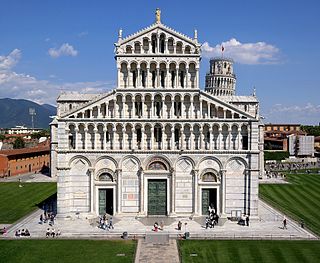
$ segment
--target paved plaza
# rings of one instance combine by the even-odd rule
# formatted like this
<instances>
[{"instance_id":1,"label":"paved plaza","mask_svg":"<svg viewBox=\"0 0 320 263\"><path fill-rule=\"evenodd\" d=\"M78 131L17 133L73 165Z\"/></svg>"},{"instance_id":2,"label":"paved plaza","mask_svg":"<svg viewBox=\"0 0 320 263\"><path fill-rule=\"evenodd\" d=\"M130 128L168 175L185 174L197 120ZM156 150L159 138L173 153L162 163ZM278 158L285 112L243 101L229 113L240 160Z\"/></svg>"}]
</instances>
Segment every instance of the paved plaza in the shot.
<instances>
[{"instance_id":1,"label":"paved plaza","mask_svg":"<svg viewBox=\"0 0 320 263\"><path fill-rule=\"evenodd\" d=\"M274 209L260 200L259 205L259 218L251 219L249 227L245 226L241 226L234 222L228 220L221 226L217 226L213 229L205 229L204 222L201 224L203 218L180 218L172 219L164 228L161 232L169 234L170 238L180 238L186 232L190 232L190 238L202 238L231 239L237 238L252 239L314 239L317 237L301 227L295 222L289 219L287 229L282 229L282 222L284 215ZM81 215L68 219L56 218L54 226L49 226L48 223L43 224L39 224L39 220L40 214L44 212L39 209L21 221L10 227L7 234L7 238L14 238L15 230L26 228L30 231L32 238L45 238L46 228L53 228L62 232L61 238L97 238L101 239L108 238L120 238L124 232L128 232L130 238L137 238L145 236L148 233L152 233L152 218L149 225L134 217L114 217L114 228L109 231L98 228L97 219L89 219L81 218ZM183 222L181 231L176 230L179 219ZM154 221L160 220L155 218Z\"/></svg>"},{"instance_id":2,"label":"paved plaza","mask_svg":"<svg viewBox=\"0 0 320 263\"><path fill-rule=\"evenodd\" d=\"M179 254L177 246L176 239L182 239L185 232L189 232L192 239L300 239L318 239L315 235L302 228L295 222L289 219L287 229L282 229L282 222L284 215L261 200L259 202L258 218L251 218L249 227L239 225L235 222L228 220L213 229L205 229L204 224L204 217L192 218L155 218L121 217L113 217L114 224L114 228L109 231L98 228L98 218L85 219L81 217L81 214L68 219L57 217L52 227L47 223L39 224L40 215L45 211L39 209L12 225L1 225L8 227L8 233L0 238L3 239L24 239L28 238L45 239L48 228L62 231L59 239L117 239L121 238L124 232L128 232L128 238L138 240L135 261L141 263L146 262L151 263L166 262L175 263L179 262ZM160 223L160 219L164 221L164 229L158 233L170 238L168 242L160 244L152 242L148 242L144 237L153 234L152 228L155 221ZM1 179L1 181L14 181L29 182L44 182L55 181L44 175L38 174L36 175L26 175L18 177L6 179ZM31 237L15 237L16 230L27 229L31 232ZM181 231L177 231L177 224L180 219L182 223L182 227ZM269 180L262 183L280 183L279 180ZM281 180L283 184L286 181Z\"/></svg>"}]
</instances>

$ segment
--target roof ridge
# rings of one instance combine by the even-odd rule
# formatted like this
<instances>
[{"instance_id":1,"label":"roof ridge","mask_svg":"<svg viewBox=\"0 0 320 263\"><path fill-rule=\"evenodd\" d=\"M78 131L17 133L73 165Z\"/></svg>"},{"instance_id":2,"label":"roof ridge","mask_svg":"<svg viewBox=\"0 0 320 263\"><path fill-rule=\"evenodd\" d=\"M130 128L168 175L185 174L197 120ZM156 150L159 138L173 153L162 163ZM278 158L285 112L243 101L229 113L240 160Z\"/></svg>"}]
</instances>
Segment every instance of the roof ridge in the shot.
<instances>
[{"instance_id":1,"label":"roof ridge","mask_svg":"<svg viewBox=\"0 0 320 263\"><path fill-rule=\"evenodd\" d=\"M64 117L66 116L74 113L80 109L92 104L98 101L103 98L108 96L114 93L114 90L111 90L111 91L103 93L101 93L96 96L91 100L84 104L80 105L72 110L73 111L67 112L60 117Z\"/></svg>"},{"instance_id":2,"label":"roof ridge","mask_svg":"<svg viewBox=\"0 0 320 263\"><path fill-rule=\"evenodd\" d=\"M117 43L121 44L129 40L135 36L136 36L144 32L153 28L157 27L161 28L161 27L170 31L194 43L196 44L199 43L192 38L187 35L176 30L162 23L154 23L150 25L139 30L134 33L130 34L126 37L124 38L119 42Z\"/></svg>"}]
</instances>

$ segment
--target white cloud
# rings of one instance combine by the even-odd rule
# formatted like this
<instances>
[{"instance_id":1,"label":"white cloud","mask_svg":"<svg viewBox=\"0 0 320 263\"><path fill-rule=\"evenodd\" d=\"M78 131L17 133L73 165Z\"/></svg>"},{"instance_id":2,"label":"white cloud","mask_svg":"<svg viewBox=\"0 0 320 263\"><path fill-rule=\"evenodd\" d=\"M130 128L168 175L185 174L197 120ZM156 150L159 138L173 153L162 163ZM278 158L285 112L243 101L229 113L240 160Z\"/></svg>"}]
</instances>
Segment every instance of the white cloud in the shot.
<instances>
[{"instance_id":1,"label":"white cloud","mask_svg":"<svg viewBox=\"0 0 320 263\"><path fill-rule=\"evenodd\" d=\"M77 35L79 38L87 36L89 34L88 31L84 31L82 32L81 32Z\"/></svg>"},{"instance_id":2,"label":"white cloud","mask_svg":"<svg viewBox=\"0 0 320 263\"><path fill-rule=\"evenodd\" d=\"M38 103L42 103L55 104L57 96L62 91L72 91L92 93L98 93L105 92L114 87L114 83L107 81L82 82L66 83L59 84L46 80L40 80L27 74L21 73L17 73L11 69L18 63L21 56L21 50L16 49L6 56L0 56L0 97L19 98L29 99Z\"/></svg>"},{"instance_id":3,"label":"white cloud","mask_svg":"<svg viewBox=\"0 0 320 263\"><path fill-rule=\"evenodd\" d=\"M320 104L316 105L311 103L308 103L304 105L291 105L275 104L263 114L266 118L265 122L278 123L290 123L313 124L318 124L320 121Z\"/></svg>"},{"instance_id":4,"label":"white cloud","mask_svg":"<svg viewBox=\"0 0 320 263\"><path fill-rule=\"evenodd\" d=\"M73 57L78 55L78 51L71 45L67 43L63 43L59 48L50 48L48 51L49 55L54 58L57 58L61 56L73 56Z\"/></svg>"},{"instance_id":5,"label":"white cloud","mask_svg":"<svg viewBox=\"0 0 320 263\"><path fill-rule=\"evenodd\" d=\"M21 57L21 52L19 49L15 49L7 56L0 56L0 75L2 70L3 71L9 70L15 66Z\"/></svg>"},{"instance_id":6,"label":"white cloud","mask_svg":"<svg viewBox=\"0 0 320 263\"><path fill-rule=\"evenodd\" d=\"M278 48L270 44L264 42L248 43L242 43L233 37L232 39L212 47L208 42L204 42L202 46L202 53L204 57L210 58L218 56L221 56L221 50L223 45L224 49L224 56L232 58L236 62L243 64L262 64L279 63L279 57L278 59L279 50Z\"/></svg>"}]
</instances>

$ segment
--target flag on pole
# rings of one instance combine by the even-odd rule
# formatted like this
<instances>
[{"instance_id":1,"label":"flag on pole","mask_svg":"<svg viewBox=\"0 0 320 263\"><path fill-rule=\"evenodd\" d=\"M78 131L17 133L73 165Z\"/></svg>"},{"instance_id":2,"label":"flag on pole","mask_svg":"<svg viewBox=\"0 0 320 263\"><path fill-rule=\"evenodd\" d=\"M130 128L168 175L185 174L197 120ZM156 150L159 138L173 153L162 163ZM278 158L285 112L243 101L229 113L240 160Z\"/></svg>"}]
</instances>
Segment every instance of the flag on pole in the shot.
<instances>
[{"instance_id":1,"label":"flag on pole","mask_svg":"<svg viewBox=\"0 0 320 263\"><path fill-rule=\"evenodd\" d=\"M223 45L222 45L221 49L223 53L224 52L224 48L225 49Z\"/></svg>"}]
</instances>

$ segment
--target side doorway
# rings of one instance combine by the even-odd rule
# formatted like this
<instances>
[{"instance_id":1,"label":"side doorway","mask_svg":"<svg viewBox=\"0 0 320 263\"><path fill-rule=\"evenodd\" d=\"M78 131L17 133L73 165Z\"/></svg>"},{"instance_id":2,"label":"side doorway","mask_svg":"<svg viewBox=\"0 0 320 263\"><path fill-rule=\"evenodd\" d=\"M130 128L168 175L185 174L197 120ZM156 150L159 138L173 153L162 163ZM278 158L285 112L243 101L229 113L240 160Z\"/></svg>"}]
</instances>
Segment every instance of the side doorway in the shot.
<instances>
[{"instance_id":1,"label":"side doorway","mask_svg":"<svg viewBox=\"0 0 320 263\"><path fill-rule=\"evenodd\" d=\"M210 188L206 189L202 189L202 215L208 215L209 208L209 204L211 207L212 205L216 212L217 210L217 189L215 188Z\"/></svg>"},{"instance_id":2,"label":"side doorway","mask_svg":"<svg viewBox=\"0 0 320 263\"><path fill-rule=\"evenodd\" d=\"M99 189L99 215L102 215L106 213L110 215L113 215L113 190L112 188L108 188L106 189Z\"/></svg>"}]
</instances>

